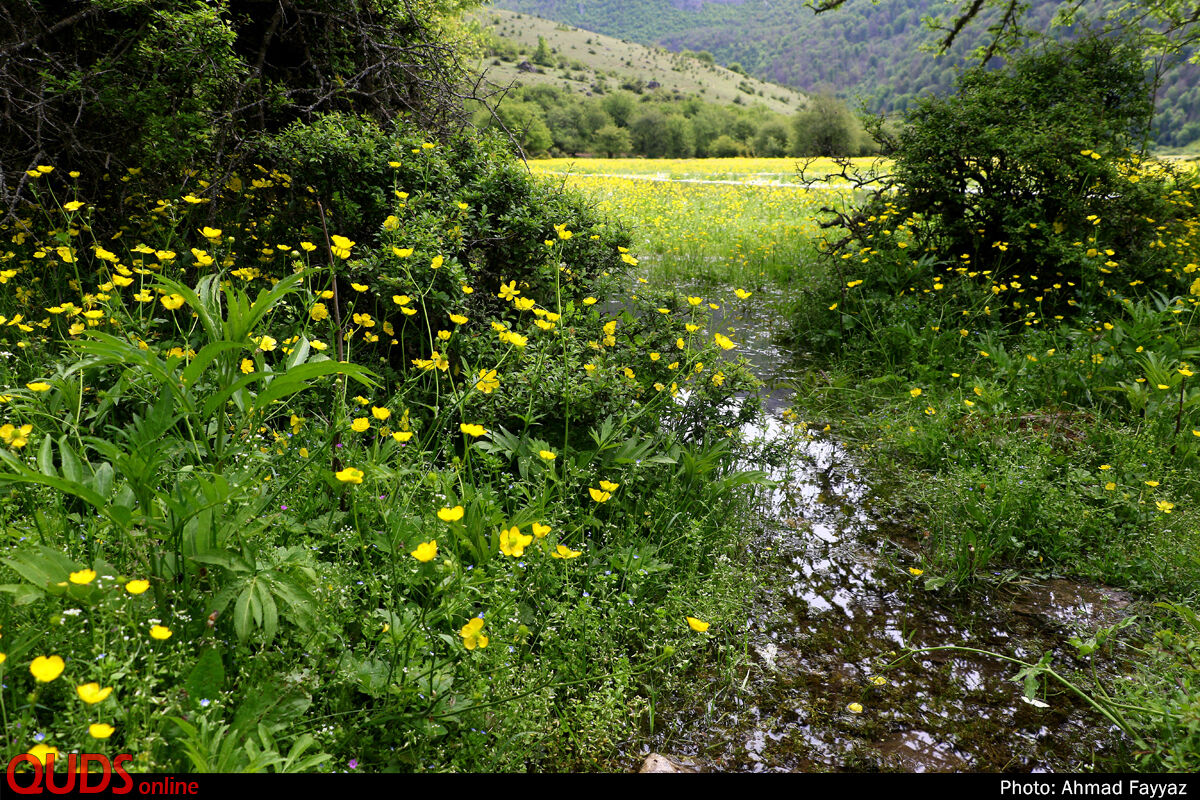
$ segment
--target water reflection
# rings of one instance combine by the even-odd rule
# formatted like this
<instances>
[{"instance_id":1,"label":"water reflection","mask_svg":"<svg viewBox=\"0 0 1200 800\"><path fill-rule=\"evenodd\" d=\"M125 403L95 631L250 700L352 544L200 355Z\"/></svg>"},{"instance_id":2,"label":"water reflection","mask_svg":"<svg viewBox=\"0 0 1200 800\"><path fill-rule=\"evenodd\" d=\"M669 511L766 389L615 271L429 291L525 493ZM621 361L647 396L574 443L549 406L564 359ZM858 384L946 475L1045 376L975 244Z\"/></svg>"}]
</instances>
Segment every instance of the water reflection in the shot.
<instances>
[{"instance_id":1,"label":"water reflection","mask_svg":"<svg viewBox=\"0 0 1200 800\"><path fill-rule=\"evenodd\" d=\"M713 697L704 708L665 708L669 733L659 733L647 747L690 758L717 770L1079 771L1088 769L1118 746L1113 733L1075 697L1052 693L1044 710L1022 701L1022 686L1011 679L1016 668L990 657L943 651L897 660L904 649L960 644L1036 661L1044 651L1054 651L1056 664L1070 666L1073 656L1064 642L1069 631L1111 624L1128 610L1128 597L1060 579L952 600L925 591L909 569L917 558L899 542L906 538L871 508L871 492L849 454L831 439L794 424L782 416L789 401L787 356L770 339L769 313L739 313L735 303L712 328L737 327L739 348L766 382L765 416L742 429L752 444L746 467L765 470L778 484L759 493L756 525L761 531L754 550L773 578L747 623L754 665L743 687L720 686L713 676Z\"/></svg>"}]
</instances>

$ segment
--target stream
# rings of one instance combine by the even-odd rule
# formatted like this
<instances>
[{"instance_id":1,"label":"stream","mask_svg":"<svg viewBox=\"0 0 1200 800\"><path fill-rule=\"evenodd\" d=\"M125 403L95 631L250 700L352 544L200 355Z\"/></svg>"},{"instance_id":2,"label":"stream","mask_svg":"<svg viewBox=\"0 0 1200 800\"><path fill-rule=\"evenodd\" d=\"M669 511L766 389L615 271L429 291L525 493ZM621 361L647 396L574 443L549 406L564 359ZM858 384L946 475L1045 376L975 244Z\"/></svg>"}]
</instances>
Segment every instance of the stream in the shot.
<instances>
[{"instance_id":1,"label":"stream","mask_svg":"<svg viewBox=\"0 0 1200 800\"><path fill-rule=\"evenodd\" d=\"M788 412L796 359L773 343L769 323L780 318L768 293L758 292L750 301L731 304L714 317L711 331L735 327L736 353L749 359L763 383L765 419L742 431L768 449L790 454L769 470L778 486L760 492L756 513L747 523L754 533L750 558L764 578L744 630L747 654L732 684L727 673L704 676L713 686L706 704L695 708L661 701L654 730L639 757L659 752L686 771L889 771L1078 772L1109 769L1123 747L1119 732L1077 697L1056 684L1040 697L1046 708L1026 701L1015 665L990 656L948 650L900 658L907 648L959 645L991 651L1032 663L1052 651L1055 668L1068 674L1085 668L1067 639L1116 624L1138 610L1130 594L1062 579L1012 581L952 596L924 590L924 580L909 570L920 566L920 534L876 509L872 488L849 452L817 427L802 429ZM732 297L732 289L708 287L706 296Z\"/></svg>"}]
</instances>

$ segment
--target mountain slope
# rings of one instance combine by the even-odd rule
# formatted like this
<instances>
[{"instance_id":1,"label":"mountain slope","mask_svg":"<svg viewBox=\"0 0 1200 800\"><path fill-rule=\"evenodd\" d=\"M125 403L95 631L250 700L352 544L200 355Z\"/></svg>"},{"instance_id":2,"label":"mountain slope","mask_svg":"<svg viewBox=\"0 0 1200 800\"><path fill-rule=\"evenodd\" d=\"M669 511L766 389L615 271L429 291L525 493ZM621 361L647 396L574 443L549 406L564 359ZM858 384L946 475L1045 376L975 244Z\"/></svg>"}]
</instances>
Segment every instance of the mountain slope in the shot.
<instances>
[{"instance_id":1,"label":"mountain slope","mask_svg":"<svg viewBox=\"0 0 1200 800\"><path fill-rule=\"evenodd\" d=\"M712 61L656 47L649 47L530 15L490 7L472 15L484 34L489 54L479 69L490 83L501 87L514 83L527 86L550 85L584 95L626 87L636 90L655 89L724 104L761 105L775 112L790 114L806 106L805 96L794 89L770 83L721 67ZM540 39L546 46L539 63L534 59Z\"/></svg>"},{"instance_id":2,"label":"mountain slope","mask_svg":"<svg viewBox=\"0 0 1200 800\"><path fill-rule=\"evenodd\" d=\"M969 27L950 55L936 58L926 52L939 38L922 23L922 17L944 10L944 4L929 0L849 0L838 10L817 16L800 0L570 0L496 0L496 6L545 17L605 34L678 50L709 51L717 62L730 66L736 62L755 76L805 91L828 91L859 100L872 112L903 110L922 92L946 93L954 87L955 66L973 48L986 28L986 19ZM1164 146L1181 145L1200 138L1200 64L1178 66L1163 77L1158 96L1157 141ZM1034 0L1028 24L1046 30L1057 3L1050 0Z\"/></svg>"}]
</instances>

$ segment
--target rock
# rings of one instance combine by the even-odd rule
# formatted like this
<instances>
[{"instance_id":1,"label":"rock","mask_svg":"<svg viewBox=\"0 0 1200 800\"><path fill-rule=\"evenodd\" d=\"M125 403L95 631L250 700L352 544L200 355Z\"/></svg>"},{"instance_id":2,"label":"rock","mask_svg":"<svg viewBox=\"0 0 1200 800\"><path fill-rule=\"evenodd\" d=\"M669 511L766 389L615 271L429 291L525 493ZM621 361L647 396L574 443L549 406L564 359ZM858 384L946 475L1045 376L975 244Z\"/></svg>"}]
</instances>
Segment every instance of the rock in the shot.
<instances>
[{"instance_id":1,"label":"rock","mask_svg":"<svg viewBox=\"0 0 1200 800\"><path fill-rule=\"evenodd\" d=\"M639 770L639 773L694 773L699 771L694 767L678 763L667 757L656 753L651 753L645 760L642 766Z\"/></svg>"}]
</instances>

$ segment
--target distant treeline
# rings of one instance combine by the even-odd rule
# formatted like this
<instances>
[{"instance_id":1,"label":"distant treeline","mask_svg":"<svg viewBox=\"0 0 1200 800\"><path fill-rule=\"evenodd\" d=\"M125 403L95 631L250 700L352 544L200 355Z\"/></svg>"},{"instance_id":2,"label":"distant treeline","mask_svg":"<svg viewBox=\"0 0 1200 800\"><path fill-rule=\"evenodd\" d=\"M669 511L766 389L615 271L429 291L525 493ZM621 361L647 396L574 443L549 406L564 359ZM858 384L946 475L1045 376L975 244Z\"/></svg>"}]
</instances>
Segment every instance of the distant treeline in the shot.
<instances>
[{"instance_id":1,"label":"distant treeline","mask_svg":"<svg viewBox=\"0 0 1200 800\"><path fill-rule=\"evenodd\" d=\"M762 107L719 104L658 89L635 91L623 89L585 96L551 85L518 87L509 92L493 113L481 108L475 113L477 127L503 127L517 140L528 157L591 155L600 157L643 156L648 158L821 156L870 154L876 147L850 109L839 99L821 96L811 97L809 107L791 116Z\"/></svg>"},{"instance_id":2,"label":"distant treeline","mask_svg":"<svg viewBox=\"0 0 1200 800\"><path fill-rule=\"evenodd\" d=\"M860 98L871 112L893 113L907 110L919 95L946 95L954 85L960 60L978 45L989 21L963 32L950 57L934 58L924 49L938 39L920 20L942 9L932 0L848 0L837 12L813 16L806 0L775 0L770 3L686 3L670 0L590 0L586 3L555 0L495 0L498 7L534 14L608 35L674 50L710 51L718 64L740 63L747 73L762 79L805 90L825 86L842 96ZM1160 147L1180 147L1200 141L1200 64L1187 63L1190 50L1159 79L1152 137ZM1059 3L1054 0L1030 0L1029 27L1046 30ZM1118 0L1099 0L1083 9L1095 15L1119 5Z\"/></svg>"}]
</instances>

